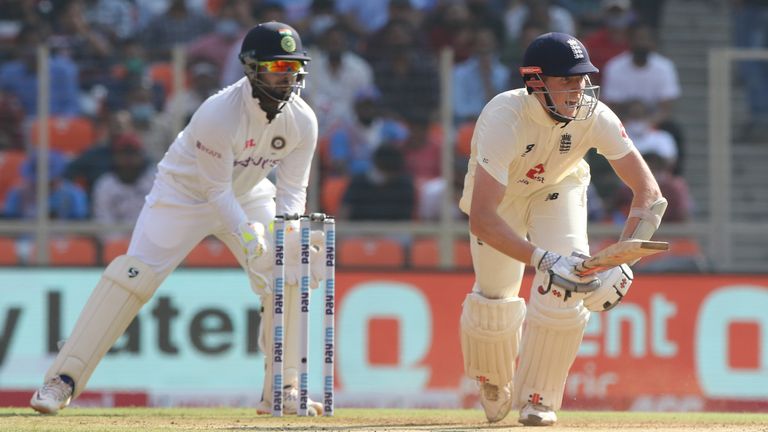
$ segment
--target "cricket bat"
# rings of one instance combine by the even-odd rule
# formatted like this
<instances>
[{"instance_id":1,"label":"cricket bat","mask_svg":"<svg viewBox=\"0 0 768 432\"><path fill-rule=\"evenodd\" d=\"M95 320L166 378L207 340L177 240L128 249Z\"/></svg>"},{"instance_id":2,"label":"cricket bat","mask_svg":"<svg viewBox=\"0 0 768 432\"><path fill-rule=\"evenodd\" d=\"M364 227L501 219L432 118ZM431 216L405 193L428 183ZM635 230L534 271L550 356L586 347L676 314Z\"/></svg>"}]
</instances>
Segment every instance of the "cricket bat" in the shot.
<instances>
[{"instance_id":1,"label":"cricket bat","mask_svg":"<svg viewBox=\"0 0 768 432\"><path fill-rule=\"evenodd\" d=\"M576 266L576 273L583 276L603 271L616 266L627 263L632 263L641 258L663 252L669 250L669 243L660 241L650 241L644 240L630 239L615 243L603 249Z\"/></svg>"}]
</instances>

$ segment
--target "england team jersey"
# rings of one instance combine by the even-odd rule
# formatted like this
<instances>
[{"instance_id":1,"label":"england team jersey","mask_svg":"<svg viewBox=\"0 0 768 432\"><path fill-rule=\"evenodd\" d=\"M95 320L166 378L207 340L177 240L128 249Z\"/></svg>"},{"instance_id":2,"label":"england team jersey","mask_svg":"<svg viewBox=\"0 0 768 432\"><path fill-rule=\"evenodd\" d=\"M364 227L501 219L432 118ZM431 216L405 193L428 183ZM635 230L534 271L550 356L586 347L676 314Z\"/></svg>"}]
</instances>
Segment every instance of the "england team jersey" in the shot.
<instances>
[{"instance_id":1,"label":"england team jersey","mask_svg":"<svg viewBox=\"0 0 768 432\"><path fill-rule=\"evenodd\" d=\"M484 108L477 121L471 143L471 154L460 207L465 213L469 213L476 169L478 164L497 181L506 187L505 198L528 196L541 189L558 183L570 175L577 175L589 182L589 167L583 157L590 148L594 148L609 160L621 158L632 150L633 144L616 115L600 101L592 116L585 121L571 121L564 127L552 119L534 96L527 93L526 89L522 88L501 93L492 99Z\"/></svg>"},{"instance_id":2,"label":"england team jersey","mask_svg":"<svg viewBox=\"0 0 768 432\"><path fill-rule=\"evenodd\" d=\"M246 218L239 203L249 199L260 182L264 181L272 169L276 167L276 201L278 213L304 213L311 164L317 140L317 119L311 108L297 94L282 108L282 112L269 122L257 99L252 98L250 82L245 77L234 84L223 89L203 102L183 131L179 134L158 166L158 179L175 190L197 201L210 203L218 208L224 221L234 231Z\"/></svg>"}]
</instances>

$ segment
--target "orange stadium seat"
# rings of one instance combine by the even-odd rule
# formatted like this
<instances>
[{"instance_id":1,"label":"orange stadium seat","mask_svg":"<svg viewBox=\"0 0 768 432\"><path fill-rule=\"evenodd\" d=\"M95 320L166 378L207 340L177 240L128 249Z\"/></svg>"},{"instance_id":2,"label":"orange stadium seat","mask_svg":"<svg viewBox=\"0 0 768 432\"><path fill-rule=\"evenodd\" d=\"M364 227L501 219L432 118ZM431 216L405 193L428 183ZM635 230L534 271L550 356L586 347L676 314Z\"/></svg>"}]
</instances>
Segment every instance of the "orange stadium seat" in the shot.
<instances>
[{"instance_id":1,"label":"orange stadium seat","mask_svg":"<svg viewBox=\"0 0 768 432\"><path fill-rule=\"evenodd\" d=\"M53 266L95 266L98 264L97 257L97 248L94 240L88 237L80 236L68 236L64 237L56 237L49 239L48 244L49 260L49 264ZM33 262L36 258L36 245L32 247L31 258Z\"/></svg>"},{"instance_id":2,"label":"orange stadium seat","mask_svg":"<svg viewBox=\"0 0 768 432\"><path fill-rule=\"evenodd\" d=\"M174 88L173 85L173 65L169 62L154 62L149 67L149 76L152 81L162 86L164 91L166 102L173 93ZM187 76L185 76L184 83L184 87L188 86L189 81Z\"/></svg>"},{"instance_id":3,"label":"orange stadium seat","mask_svg":"<svg viewBox=\"0 0 768 432\"><path fill-rule=\"evenodd\" d=\"M415 240L411 246L411 253L410 258L411 266L415 268L438 268L440 259L439 246L439 239L433 238L420 238ZM472 263L469 240L464 239L456 240L453 241L454 267L457 269L463 269L472 268Z\"/></svg>"},{"instance_id":4,"label":"orange stadium seat","mask_svg":"<svg viewBox=\"0 0 768 432\"><path fill-rule=\"evenodd\" d=\"M104 265L108 264L117 257L126 253L130 242L130 238L129 234L124 236L116 237L104 240L102 250L102 262Z\"/></svg>"},{"instance_id":5,"label":"orange stadium seat","mask_svg":"<svg viewBox=\"0 0 768 432\"><path fill-rule=\"evenodd\" d=\"M324 179L321 188L321 205L325 214L334 215L338 214L338 210L350 180L349 176L329 176Z\"/></svg>"},{"instance_id":6,"label":"orange stadium seat","mask_svg":"<svg viewBox=\"0 0 768 432\"><path fill-rule=\"evenodd\" d=\"M92 121L84 117L51 117L48 122L48 130L50 137L50 148L71 156L82 152L92 146L95 140L96 133ZM32 145L36 145L39 141L39 120L35 119L32 123L30 132Z\"/></svg>"},{"instance_id":7,"label":"orange stadium seat","mask_svg":"<svg viewBox=\"0 0 768 432\"><path fill-rule=\"evenodd\" d=\"M389 238L363 238L355 237L345 239L340 242L338 262L340 266L378 268L392 268L403 267L405 264L405 253L402 244L396 240Z\"/></svg>"},{"instance_id":8,"label":"orange stadium seat","mask_svg":"<svg viewBox=\"0 0 768 432\"><path fill-rule=\"evenodd\" d=\"M4 237L0 237L0 265L5 266L11 266L19 264L19 260L17 255L15 241L13 238Z\"/></svg>"},{"instance_id":9,"label":"orange stadium seat","mask_svg":"<svg viewBox=\"0 0 768 432\"><path fill-rule=\"evenodd\" d=\"M24 152L20 151L2 151L0 154L0 208L4 206L6 194L15 184L21 180L20 167L26 157Z\"/></svg>"},{"instance_id":10,"label":"orange stadium seat","mask_svg":"<svg viewBox=\"0 0 768 432\"><path fill-rule=\"evenodd\" d=\"M216 238L210 237L197 244L186 258L184 262L185 266L192 267L238 267L239 264L234 256L225 244Z\"/></svg>"}]
</instances>

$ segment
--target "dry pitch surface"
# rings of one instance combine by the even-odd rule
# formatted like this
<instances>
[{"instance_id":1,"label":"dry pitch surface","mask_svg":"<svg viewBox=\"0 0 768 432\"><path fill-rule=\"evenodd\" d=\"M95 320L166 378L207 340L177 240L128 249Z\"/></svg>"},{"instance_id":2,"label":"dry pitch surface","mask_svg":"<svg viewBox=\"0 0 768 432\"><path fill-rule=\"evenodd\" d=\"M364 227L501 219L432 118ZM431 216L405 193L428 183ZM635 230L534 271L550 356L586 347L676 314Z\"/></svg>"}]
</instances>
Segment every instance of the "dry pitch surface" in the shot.
<instances>
[{"instance_id":1,"label":"dry pitch surface","mask_svg":"<svg viewBox=\"0 0 768 432\"><path fill-rule=\"evenodd\" d=\"M371 431L481 431L524 430L516 421L516 413L512 413L501 423L489 425L480 410L410 410L388 409L338 409L334 417L307 418L258 416L251 409L213 408L180 408L158 409L138 408L118 409L70 408L55 416L39 416L30 409L16 408L0 408L0 431L150 431L264 431L273 430L296 431L348 431L352 432ZM578 431L605 432L636 431L669 432L693 431L702 432L768 432L768 414L703 413L571 412L560 412L560 422L553 428L537 428L533 430L560 432Z\"/></svg>"}]
</instances>

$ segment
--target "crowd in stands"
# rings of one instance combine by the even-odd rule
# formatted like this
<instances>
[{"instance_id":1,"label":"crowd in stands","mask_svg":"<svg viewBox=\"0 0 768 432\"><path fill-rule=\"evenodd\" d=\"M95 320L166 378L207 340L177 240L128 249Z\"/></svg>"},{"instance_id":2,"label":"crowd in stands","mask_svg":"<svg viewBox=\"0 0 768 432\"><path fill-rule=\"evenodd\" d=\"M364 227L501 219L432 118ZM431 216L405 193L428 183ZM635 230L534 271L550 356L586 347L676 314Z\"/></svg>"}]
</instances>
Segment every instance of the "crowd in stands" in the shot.
<instances>
[{"instance_id":1,"label":"crowd in stands","mask_svg":"<svg viewBox=\"0 0 768 432\"><path fill-rule=\"evenodd\" d=\"M531 39L546 31L562 31L580 36L601 73L592 78L602 85L601 98L624 120L628 133L674 191L668 195L679 219L686 220L693 211L681 174L684 147L672 107L681 94L675 64L656 49L661 1L602 0L580 1L522 0L57 0L0 1L0 167L18 173L11 181L0 176L0 197L3 218L34 217L35 145L38 69L37 45L45 42L50 49L51 132L86 121L87 133L65 135L61 142L52 137L50 163L51 217L62 219L90 219L107 223L133 222L151 185L155 165L197 106L209 95L243 77L237 54L242 36L253 24L274 19L297 27L312 58L303 95L319 116L319 152L324 210L352 220L433 220L438 218L442 192L460 196L473 124L485 104L497 93L522 85L518 71L524 48ZM446 46L454 49L453 112L456 128L454 184L446 185L439 177L443 135L438 118L440 98L439 51ZM590 190L590 220L613 222L626 207L625 195L599 155L589 154L595 185ZM183 90L173 88L171 50L183 45L187 66Z\"/></svg>"}]
</instances>

